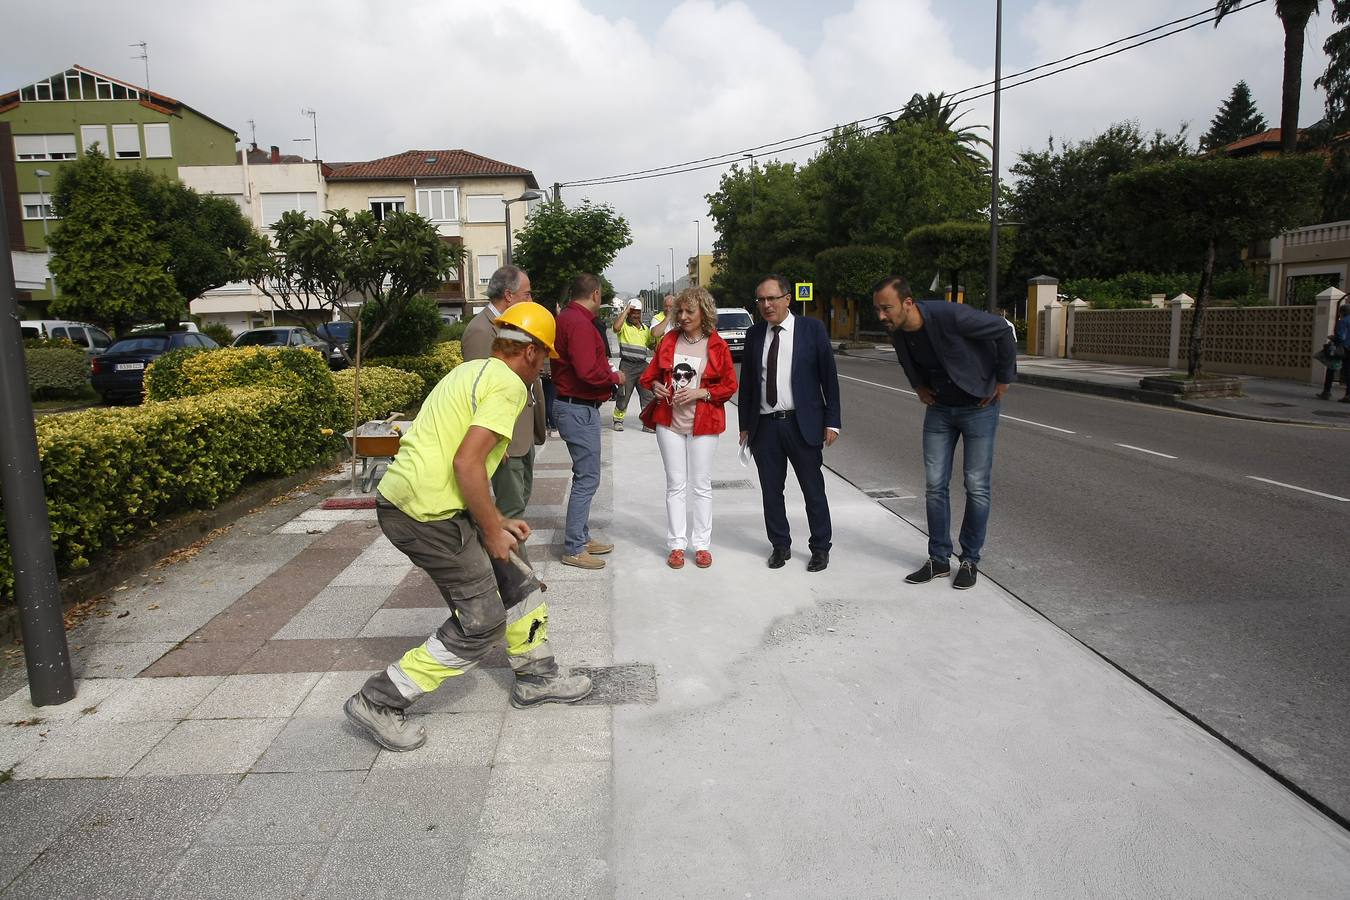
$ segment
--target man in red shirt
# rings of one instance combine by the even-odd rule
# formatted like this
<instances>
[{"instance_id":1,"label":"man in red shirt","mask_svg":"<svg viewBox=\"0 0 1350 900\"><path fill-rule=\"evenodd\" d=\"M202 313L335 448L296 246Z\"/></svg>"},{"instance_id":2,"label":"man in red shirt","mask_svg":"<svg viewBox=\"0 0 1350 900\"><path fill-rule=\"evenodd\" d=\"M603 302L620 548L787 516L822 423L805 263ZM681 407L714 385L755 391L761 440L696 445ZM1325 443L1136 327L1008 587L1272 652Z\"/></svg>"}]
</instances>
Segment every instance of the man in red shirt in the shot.
<instances>
[{"instance_id":1,"label":"man in red shirt","mask_svg":"<svg viewBox=\"0 0 1350 900\"><path fill-rule=\"evenodd\" d=\"M624 384L625 376L611 368L601 335L596 326L595 315L601 303L601 283L594 274L582 274L575 277L570 287L571 302L557 316L556 359L552 361L553 380L557 396L553 412L559 434L566 443L572 460L572 484L567 510L562 563L588 569L602 569L606 563L598 556L611 552L614 545L591 539L588 523L590 507L600 479L601 430L599 406L610 399L614 386Z\"/></svg>"}]
</instances>

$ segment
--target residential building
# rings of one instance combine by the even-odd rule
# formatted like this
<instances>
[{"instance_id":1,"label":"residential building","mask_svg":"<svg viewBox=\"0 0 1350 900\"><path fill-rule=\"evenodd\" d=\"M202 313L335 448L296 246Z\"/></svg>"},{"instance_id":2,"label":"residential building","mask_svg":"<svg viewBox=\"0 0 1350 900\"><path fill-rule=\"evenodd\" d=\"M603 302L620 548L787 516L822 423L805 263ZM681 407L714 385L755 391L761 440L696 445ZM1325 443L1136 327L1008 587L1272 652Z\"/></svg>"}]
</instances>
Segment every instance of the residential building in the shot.
<instances>
[{"instance_id":1,"label":"residential building","mask_svg":"<svg viewBox=\"0 0 1350 900\"><path fill-rule=\"evenodd\" d=\"M706 288L713 278L716 272L712 254L703 254L689 257L687 261L687 285L702 286Z\"/></svg>"},{"instance_id":2,"label":"residential building","mask_svg":"<svg viewBox=\"0 0 1350 900\"><path fill-rule=\"evenodd\" d=\"M0 121L11 125L15 178L21 211L23 241L30 252L44 253L47 235L54 223L49 196L61 167L85 155L94 144L118 166L139 167L176 177L179 166L230 165L234 160L237 137L234 130L172 97L75 65L63 71L0 95ZM31 294L31 304L42 305L53 296L49 285Z\"/></svg>"},{"instance_id":3,"label":"residential building","mask_svg":"<svg viewBox=\"0 0 1350 900\"><path fill-rule=\"evenodd\" d=\"M487 280L506 258L507 203L539 185L532 171L461 149L444 150L412 150L371 161L333 164L328 180L328 209L371 210L378 218L392 211L414 211L433 221L444 241L465 247L464 268L433 293L444 311L470 314L485 304ZM535 201L513 205L510 214L512 236L521 228Z\"/></svg>"},{"instance_id":4,"label":"residential building","mask_svg":"<svg viewBox=\"0 0 1350 900\"><path fill-rule=\"evenodd\" d=\"M295 210L317 217L328 205L322 166L298 156L282 155L276 145L265 151L254 144L237 154L238 164L222 166L181 166L177 174L183 183L201 193L226 197L237 203L244 215L258 231L267 234L284 212ZM204 324L222 323L236 334L253 328L277 324L314 324L331 319L332 313L316 304L298 313L274 307L270 298L247 282L237 282L212 290L191 303L191 313L201 316Z\"/></svg>"}]
</instances>

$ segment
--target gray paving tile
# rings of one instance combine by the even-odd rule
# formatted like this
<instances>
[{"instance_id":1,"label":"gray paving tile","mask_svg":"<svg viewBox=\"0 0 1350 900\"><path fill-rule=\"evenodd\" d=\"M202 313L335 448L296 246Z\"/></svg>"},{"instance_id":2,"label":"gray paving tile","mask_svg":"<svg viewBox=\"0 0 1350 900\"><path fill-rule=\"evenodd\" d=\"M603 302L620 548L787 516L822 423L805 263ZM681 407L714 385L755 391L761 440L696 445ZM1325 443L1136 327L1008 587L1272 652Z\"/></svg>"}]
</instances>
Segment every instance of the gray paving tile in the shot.
<instances>
[{"instance_id":1,"label":"gray paving tile","mask_svg":"<svg viewBox=\"0 0 1350 900\"><path fill-rule=\"evenodd\" d=\"M322 674L313 688L295 712L294 718L344 718L342 707L347 698L359 690L372 673L363 671L335 671Z\"/></svg>"},{"instance_id":2,"label":"gray paving tile","mask_svg":"<svg viewBox=\"0 0 1350 900\"><path fill-rule=\"evenodd\" d=\"M165 641L105 642L101 641L75 650L72 643L72 668L77 678L131 678L176 646L174 642Z\"/></svg>"},{"instance_id":3,"label":"gray paving tile","mask_svg":"<svg viewBox=\"0 0 1350 900\"><path fill-rule=\"evenodd\" d=\"M56 845L60 850L93 850L186 847L192 844L203 827L236 789L240 781L239 776L187 776L174 778L125 779L85 810L57 840Z\"/></svg>"},{"instance_id":4,"label":"gray paving tile","mask_svg":"<svg viewBox=\"0 0 1350 900\"><path fill-rule=\"evenodd\" d=\"M603 707L576 707L554 705L526 710L512 709L506 716L495 757L495 764L563 763L574 760L592 762L610 760L612 755L611 709Z\"/></svg>"},{"instance_id":5,"label":"gray paving tile","mask_svg":"<svg viewBox=\"0 0 1350 900\"><path fill-rule=\"evenodd\" d=\"M77 850L61 847L48 850L19 875L0 896L9 900L31 900L36 897L51 900L137 900L152 897L157 885L176 864L183 851L178 849L125 847L116 849Z\"/></svg>"},{"instance_id":6,"label":"gray paving tile","mask_svg":"<svg viewBox=\"0 0 1350 900\"><path fill-rule=\"evenodd\" d=\"M486 668L479 666L462 675L447 680L434 692L419 699L413 708L413 713L424 714L448 712L503 712L509 705L509 695L514 682L514 675L509 668Z\"/></svg>"},{"instance_id":7,"label":"gray paving tile","mask_svg":"<svg viewBox=\"0 0 1350 900\"><path fill-rule=\"evenodd\" d=\"M221 900L260 899L302 896L321 860L321 856L308 847L255 846L194 848L182 855L175 870L165 879L154 896L166 900L217 898Z\"/></svg>"},{"instance_id":8,"label":"gray paving tile","mask_svg":"<svg viewBox=\"0 0 1350 900\"><path fill-rule=\"evenodd\" d=\"M0 821L12 826L0 828L0 853L19 855L30 854L35 856L52 844L55 839L97 802L112 791L114 783L106 780L71 779L61 780L13 781L0 786ZM23 827L11 827L20 822Z\"/></svg>"},{"instance_id":9,"label":"gray paving tile","mask_svg":"<svg viewBox=\"0 0 1350 900\"><path fill-rule=\"evenodd\" d=\"M67 725L52 725L43 743L15 768L15 778L90 778L123 776L157 745L174 726L174 722L95 722L87 720Z\"/></svg>"},{"instance_id":10,"label":"gray paving tile","mask_svg":"<svg viewBox=\"0 0 1350 900\"><path fill-rule=\"evenodd\" d=\"M26 726L17 726L0 724L0 772L11 769L34 752L43 744L51 726L43 724Z\"/></svg>"},{"instance_id":11,"label":"gray paving tile","mask_svg":"<svg viewBox=\"0 0 1350 900\"><path fill-rule=\"evenodd\" d=\"M441 713L411 716L412 720L424 726L427 732L427 741L420 749L408 752L395 752L381 750L371 771L389 771L437 767L477 767L490 765L501 729L504 711L447 714Z\"/></svg>"},{"instance_id":12,"label":"gray paving tile","mask_svg":"<svg viewBox=\"0 0 1350 900\"><path fill-rule=\"evenodd\" d=\"M177 723L164 739L130 771L133 776L214 775L239 774L249 771L286 724L283 719L221 719L217 720L190 720Z\"/></svg>"},{"instance_id":13,"label":"gray paving tile","mask_svg":"<svg viewBox=\"0 0 1350 900\"><path fill-rule=\"evenodd\" d=\"M320 718L294 719L288 722L263 755L252 767L252 772L308 772L369 771L381 749L363 731L359 731L343 718Z\"/></svg>"},{"instance_id":14,"label":"gray paving tile","mask_svg":"<svg viewBox=\"0 0 1350 900\"><path fill-rule=\"evenodd\" d=\"M378 609L357 635L363 637L379 637L424 636L432 634L447 620L447 608L443 607L435 608Z\"/></svg>"},{"instance_id":15,"label":"gray paving tile","mask_svg":"<svg viewBox=\"0 0 1350 900\"><path fill-rule=\"evenodd\" d=\"M597 824L610 821L612 790L611 766L609 762L575 762L498 765L493 768L481 824L484 833L503 836L525 833L538 834L590 834L598 840Z\"/></svg>"},{"instance_id":16,"label":"gray paving tile","mask_svg":"<svg viewBox=\"0 0 1350 900\"><path fill-rule=\"evenodd\" d=\"M363 772L330 772L326 773L274 773L248 775L210 821L202 828L195 841L196 846L322 844L334 839L367 775Z\"/></svg>"},{"instance_id":17,"label":"gray paving tile","mask_svg":"<svg viewBox=\"0 0 1350 900\"><path fill-rule=\"evenodd\" d=\"M369 562L362 562L359 558L336 575L330 583L332 587L362 586L381 587L388 585L397 586L413 567L411 561L377 564Z\"/></svg>"},{"instance_id":18,"label":"gray paving tile","mask_svg":"<svg viewBox=\"0 0 1350 900\"><path fill-rule=\"evenodd\" d=\"M127 679L86 679L75 682L76 696L65 703L38 707L33 706L29 697L29 688L25 686L15 691L9 696L0 701L0 724L40 719L44 722L74 722L127 685Z\"/></svg>"},{"instance_id":19,"label":"gray paving tile","mask_svg":"<svg viewBox=\"0 0 1350 900\"><path fill-rule=\"evenodd\" d=\"M460 895L461 900L535 900L545 897L555 900L595 900L614 896L613 878L603 853L603 845L581 836L551 835L545 839L530 835L513 836L485 836L473 845L469 866ZM681 896L673 885L655 891L654 896ZM521 859L529 859L529 866L520 865Z\"/></svg>"},{"instance_id":20,"label":"gray paving tile","mask_svg":"<svg viewBox=\"0 0 1350 900\"><path fill-rule=\"evenodd\" d=\"M564 667L579 666L606 666L613 663L612 637L608 630L573 630L569 628L555 628L550 620L549 641L560 665Z\"/></svg>"},{"instance_id":21,"label":"gray paving tile","mask_svg":"<svg viewBox=\"0 0 1350 900\"><path fill-rule=\"evenodd\" d=\"M272 533L278 535L305 535L326 533L342 523L338 520L319 521L315 520L301 520L297 519L284 523L276 528Z\"/></svg>"},{"instance_id":22,"label":"gray paving tile","mask_svg":"<svg viewBox=\"0 0 1350 900\"><path fill-rule=\"evenodd\" d=\"M367 565L405 565L410 569L412 565L409 557L391 543L385 536L381 535L375 539L369 547L361 552L354 564Z\"/></svg>"},{"instance_id":23,"label":"gray paving tile","mask_svg":"<svg viewBox=\"0 0 1350 900\"><path fill-rule=\"evenodd\" d=\"M9 885L39 854L38 850L16 853L0 852L0 890Z\"/></svg>"},{"instance_id":24,"label":"gray paving tile","mask_svg":"<svg viewBox=\"0 0 1350 900\"><path fill-rule=\"evenodd\" d=\"M281 640L355 637L398 585L401 577L388 584L366 585L328 586L318 593L310 602L272 637Z\"/></svg>"},{"instance_id":25,"label":"gray paving tile","mask_svg":"<svg viewBox=\"0 0 1350 900\"><path fill-rule=\"evenodd\" d=\"M337 838L337 842L351 842L380 847L401 846L420 840L464 842L476 833L489 779L488 768L461 767L414 769L399 771L373 771L364 782Z\"/></svg>"},{"instance_id":26,"label":"gray paving tile","mask_svg":"<svg viewBox=\"0 0 1350 900\"><path fill-rule=\"evenodd\" d=\"M366 900L373 897L458 897L470 857L469 849L458 843L431 841L415 841L407 843L382 844L376 854L367 843L337 843L330 847L311 885L308 896L317 900Z\"/></svg>"},{"instance_id":27,"label":"gray paving tile","mask_svg":"<svg viewBox=\"0 0 1350 900\"><path fill-rule=\"evenodd\" d=\"M284 674L254 674L226 676L221 682L187 717L194 719L269 718L287 718L291 716L319 679L319 673L288 673Z\"/></svg>"},{"instance_id":28,"label":"gray paving tile","mask_svg":"<svg viewBox=\"0 0 1350 900\"><path fill-rule=\"evenodd\" d=\"M105 721L125 722L138 721L177 721L183 719L222 683L222 676L191 676L184 677L132 679L127 686L99 704L97 711L88 716L88 721L98 722Z\"/></svg>"}]
</instances>

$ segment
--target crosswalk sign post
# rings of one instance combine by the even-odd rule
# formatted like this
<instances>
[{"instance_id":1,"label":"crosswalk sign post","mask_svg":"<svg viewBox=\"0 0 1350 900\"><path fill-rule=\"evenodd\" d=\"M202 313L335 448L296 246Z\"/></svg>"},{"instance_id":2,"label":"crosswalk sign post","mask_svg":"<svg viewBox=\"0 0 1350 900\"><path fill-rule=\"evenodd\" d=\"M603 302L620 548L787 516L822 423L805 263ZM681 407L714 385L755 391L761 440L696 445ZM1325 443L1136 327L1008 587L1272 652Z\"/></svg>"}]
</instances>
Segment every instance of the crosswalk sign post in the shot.
<instances>
[{"instance_id":1,"label":"crosswalk sign post","mask_svg":"<svg viewBox=\"0 0 1350 900\"><path fill-rule=\"evenodd\" d=\"M803 303L802 314L806 315L806 304L813 300L813 283L809 282L801 282L795 284L795 298Z\"/></svg>"}]
</instances>

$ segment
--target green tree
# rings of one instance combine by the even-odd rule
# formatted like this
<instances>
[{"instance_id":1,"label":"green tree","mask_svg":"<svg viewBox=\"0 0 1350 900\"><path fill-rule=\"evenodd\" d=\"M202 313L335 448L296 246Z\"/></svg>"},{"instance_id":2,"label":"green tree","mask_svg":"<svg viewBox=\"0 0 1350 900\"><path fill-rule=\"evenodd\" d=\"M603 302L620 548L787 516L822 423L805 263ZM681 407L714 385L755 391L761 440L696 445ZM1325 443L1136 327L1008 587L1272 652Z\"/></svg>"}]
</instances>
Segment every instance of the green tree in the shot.
<instances>
[{"instance_id":1,"label":"green tree","mask_svg":"<svg viewBox=\"0 0 1350 900\"><path fill-rule=\"evenodd\" d=\"M868 318L872 286L882 278L894 273L897 253L889 247L861 245L852 245L826 249L817 254L815 260L818 275L817 296L823 299L827 322L832 320L833 299L852 300L861 306L863 314L859 319Z\"/></svg>"},{"instance_id":2,"label":"green tree","mask_svg":"<svg viewBox=\"0 0 1350 900\"><path fill-rule=\"evenodd\" d=\"M1350 26L1350 0L1333 0L1331 14L1333 22L1340 27L1329 35L1323 44L1323 48L1328 58L1326 69L1315 82L1315 86L1322 88L1326 93L1325 104L1326 119L1333 135L1343 133L1350 125Z\"/></svg>"},{"instance_id":3,"label":"green tree","mask_svg":"<svg viewBox=\"0 0 1350 900\"><path fill-rule=\"evenodd\" d=\"M1275 0L1275 12L1281 22L1284 33L1284 45L1280 125L1281 129L1281 153L1294 153L1297 147L1299 106L1305 34L1308 21L1319 9L1319 0ZM1216 28L1226 15L1242 6L1245 0L1218 0L1215 5L1217 16L1215 20Z\"/></svg>"},{"instance_id":4,"label":"green tree","mask_svg":"<svg viewBox=\"0 0 1350 900\"><path fill-rule=\"evenodd\" d=\"M1203 265L1194 308L1188 354L1188 373L1191 378L1201 371L1204 318L1211 294L1216 260L1224 249L1234 251L1258 239L1267 238L1303 224L1315 217L1322 160L1312 156L1284 156L1276 158L1210 159L1185 159L1151 165L1112 177L1110 188L1110 211L1127 226L1147 235L1157 245L1182 249Z\"/></svg>"},{"instance_id":5,"label":"green tree","mask_svg":"<svg viewBox=\"0 0 1350 900\"><path fill-rule=\"evenodd\" d=\"M387 322L377 339L370 344L369 352L372 357L387 356L419 356L430 350L440 335L441 327L439 307L433 298L424 295L420 295L410 299L399 315ZM362 309L363 332L373 331L378 324L380 310L372 304L368 304Z\"/></svg>"},{"instance_id":6,"label":"green tree","mask_svg":"<svg viewBox=\"0 0 1350 900\"><path fill-rule=\"evenodd\" d=\"M183 308L183 301L166 269L168 250L152 238L152 225L134 199L126 180L96 148L82 159L61 168L52 197L54 213L62 219L50 236L51 267L59 291L49 308L57 316L85 319L111 328L119 333L136 322L176 316Z\"/></svg>"},{"instance_id":7,"label":"green tree","mask_svg":"<svg viewBox=\"0 0 1350 900\"><path fill-rule=\"evenodd\" d=\"M988 167L989 162L980 149L991 147L990 141L976 132L986 126L969 126L957 127L957 123L970 111L956 113L957 104L944 93L924 94L915 93L907 103L900 115L895 118L884 116L879 117L883 130L893 134L898 131L902 122L907 122L924 125L941 133L950 134L955 140L953 146L964 160L981 169Z\"/></svg>"},{"instance_id":8,"label":"green tree","mask_svg":"<svg viewBox=\"0 0 1350 900\"><path fill-rule=\"evenodd\" d=\"M1171 253L1159 258L1138 258L1127 235L1123 235L1104 203L1110 178L1144 164L1185 157L1190 151L1184 128L1172 137L1156 131L1151 138L1143 135L1135 122L1123 122L1088 140L1057 145L1052 136L1046 150L1021 152L1011 170L1018 179L1008 206L1007 219L1020 222L1020 239L1011 267L1014 280L1046 274L1061 278L1108 277L1133 269L1169 271L1194 265L1192 260L1175 266Z\"/></svg>"},{"instance_id":9,"label":"green tree","mask_svg":"<svg viewBox=\"0 0 1350 900\"><path fill-rule=\"evenodd\" d=\"M1228 99L1224 102L1211 122L1211 127L1200 140L1200 149L1213 150L1267 129L1267 123L1254 104L1249 87L1245 81L1239 81L1232 90Z\"/></svg>"},{"instance_id":10,"label":"green tree","mask_svg":"<svg viewBox=\"0 0 1350 900\"><path fill-rule=\"evenodd\" d=\"M620 250L632 243L630 225L607 204L594 204L584 200L579 206L569 208L560 199L542 203L531 213L525 226L517 233L513 261L528 273L535 296L546 301L564 302L569 283L577 274L590 273L599 276L612 262Z\"/></svg>"},{"instance_id":11,"label":"green tree","mask_svg":"<svg viewBox=\"0 0 1350 900\"><path fill-rule=\"evenodd\" d=\"M238 279L238 270L231 254L241 252L253 236L253 228L234 202L227 198L201 194L177 180L142 169L132 169L126 175L130 192L151 225L151 238L167 251L167 268L184 303L184 307L169 320L175 328L192 301L206 292Z\"/></svg>"},{"instance_id":12,"label":"green tree","mask_svg":"<svg viewBox=\"0 0 1350 900\"><path fill-rule=\"evenodd\" d=\"M971 303L977 288L984 290L990 250L989 224L985 223L957 222L945 222L914 228L905 238L905 248L912 265L919 271L946 273L952 301L957 298L962 272L967 273L966 302ZM1014 232L1009 228L1000 234L999 251L1000 269L1006 268L1012 260L1015 245Z\"/></svg>"},{"instance_id":13,"label":"green tree","mask_svg":"<svg viewBox=\"0 0 1350 900\"><path fill-rule=\"evenodd\" d=\"M463 264L463 246L445 243L432 223L415 213L392 213L379 220L367 209L353 214L343 209L329 211L328 219L314 219L298 211L285 212L273 228L273 236L254 233L243 253L232 254L242 276L280 307L297 314L324 310L354 322L358 310L362 318L360 354L364 355L392 321L401 316L413 298L436 289L446 281L451 270Z\"/></svg>"}]
</instances>

